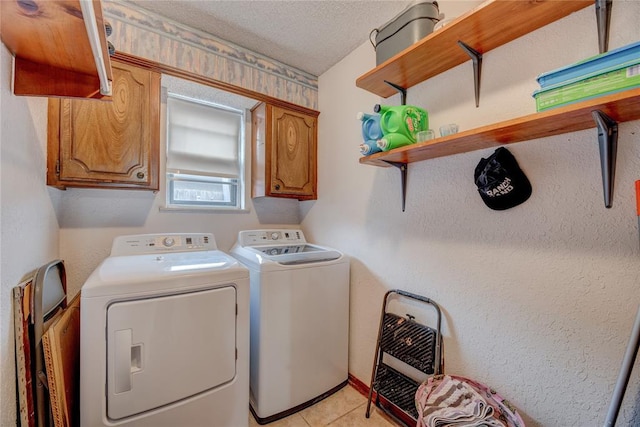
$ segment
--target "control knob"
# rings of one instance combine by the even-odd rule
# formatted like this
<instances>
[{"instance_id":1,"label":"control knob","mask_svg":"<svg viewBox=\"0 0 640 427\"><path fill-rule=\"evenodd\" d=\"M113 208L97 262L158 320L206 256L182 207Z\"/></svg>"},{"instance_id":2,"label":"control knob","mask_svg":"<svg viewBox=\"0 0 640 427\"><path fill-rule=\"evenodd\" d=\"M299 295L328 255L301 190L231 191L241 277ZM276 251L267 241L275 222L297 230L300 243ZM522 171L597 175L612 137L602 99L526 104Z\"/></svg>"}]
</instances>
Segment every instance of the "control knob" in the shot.
<instances>
[{"instance_id":1,"label":"control knob","mask_svg":"<svg viewBox=\"0 0 640 427\"><path fill-rule=\"evenodd\" d=\"M163 240L163 245L166 247L170 247L174 245L175 243L175 239L171 237L165 237Z\"/></svg>"}]
</instances>

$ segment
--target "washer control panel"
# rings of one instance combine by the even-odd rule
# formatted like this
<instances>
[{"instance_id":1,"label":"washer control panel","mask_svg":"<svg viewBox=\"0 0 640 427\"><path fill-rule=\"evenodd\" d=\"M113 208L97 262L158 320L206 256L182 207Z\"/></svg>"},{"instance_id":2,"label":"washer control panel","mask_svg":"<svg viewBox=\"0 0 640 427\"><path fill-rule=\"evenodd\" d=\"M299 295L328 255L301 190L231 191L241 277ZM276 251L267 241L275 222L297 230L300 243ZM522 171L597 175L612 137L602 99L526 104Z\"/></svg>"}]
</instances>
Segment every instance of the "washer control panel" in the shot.
<instances>
[{"instance_id":1,"label":"washer control panel","mask_svg":"<svg viewBox=\"0 0 640 427\"><path fill-rule=\"evenodd\" d=\"M252 246L272 244L302 244L306 242L303 232L298 229L269 229L267 230L248 230L239 232L238 241L241 246Z\"/></svg>"},{"instance_id":2,"label":"washer control panel","mask_svg":"<svg viewBox=\"0 0 640 427\"><path fill-rule=\"evenodd\" d=\"M111 251L111 256L117 256L156 253L216 250L217 248L214 236L210 233L193 233L189 234L170 233L166 234L150 234L119 236L114 239Z\"/></svg>"}]
</instances>

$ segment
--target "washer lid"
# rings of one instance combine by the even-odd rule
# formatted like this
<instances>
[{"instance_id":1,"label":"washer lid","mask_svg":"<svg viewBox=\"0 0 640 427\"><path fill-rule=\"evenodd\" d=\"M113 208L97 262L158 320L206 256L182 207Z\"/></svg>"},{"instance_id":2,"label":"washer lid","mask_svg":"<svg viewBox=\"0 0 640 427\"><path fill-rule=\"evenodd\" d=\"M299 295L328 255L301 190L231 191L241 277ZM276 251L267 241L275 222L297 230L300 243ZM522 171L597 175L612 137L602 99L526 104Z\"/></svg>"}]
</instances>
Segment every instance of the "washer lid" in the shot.
<instances>
[{"instance_id":1,"label":"washer lid","mask_svg":"<svg viewBox=\"0 0 640 427\"><path fill-rule=\"evenodd\" d=\"M344 256L339 251L315 245L307 244L301 245L275 245L265 246L241 247L237 246L233 248L232 252L246 261L255 264L276 263L282 265L293 265L335 260Z\"/></svg>"},{"instance_id":2,"label":"washer lid","mask_svg":"<svg viewBox=\"0 0 640 427\"><path fill-rule=\"evenodd\" d=\"M265 257L275 262L286 265L291 264L297 264L313 262L334 260L341 257L341 253L337 251L310 244L303 244L301 245L285 245L258 247L251 248L261 253Z\"/></svg>"},{"instance_id":3,"label":"washer lid","mask_svg":"<svg viewBox=\"0 0 640 427\"><path fill-rule=\"evenodd\" d=\"M231 251L234 255L251 264L259 264L276 263L282 265L293 265L336 260L344 257L342 253L333 249L307 243L302 231L297 229L264 229L260 230L247 230L239 232L237 241Z\"/></svg>"},{"instance_id":4,"label":"washer lid","mask_svg":"<svg viewBox=\"0 0 640 427\"><path fill-rule=\"evenodd\" d=\"M90 276L85 283L82 289L82 297L89 297L109 295L116 295L166 290L187 289L215 282L232 281L248 277L248 270L239 264L235 259L220 250L212 251L184 252L158 254L151 254L127 256L113 256L106 258Z\"/></svg>"}]
</instances>

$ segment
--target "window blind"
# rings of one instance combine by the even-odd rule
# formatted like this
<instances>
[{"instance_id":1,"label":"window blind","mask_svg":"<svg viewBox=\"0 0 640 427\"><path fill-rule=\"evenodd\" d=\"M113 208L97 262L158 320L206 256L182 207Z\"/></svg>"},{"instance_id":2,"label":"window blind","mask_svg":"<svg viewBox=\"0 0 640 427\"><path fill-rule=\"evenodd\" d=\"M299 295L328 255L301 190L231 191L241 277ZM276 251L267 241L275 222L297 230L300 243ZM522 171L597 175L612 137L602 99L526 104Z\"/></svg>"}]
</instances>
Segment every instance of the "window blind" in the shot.
<instances>
[{"instance_id":1,"label":"window blind","mask_svg":"<svg viewBox=\"0 0 640 427\"><path fill-rule=\"evenodd\" d=\"M230 177L238 177L240 173L240 142L243 116L241 111L185 99L169 94L167 101L168 135L167 171L178 173L191 173Z\"/></svg>"}]
</instances>

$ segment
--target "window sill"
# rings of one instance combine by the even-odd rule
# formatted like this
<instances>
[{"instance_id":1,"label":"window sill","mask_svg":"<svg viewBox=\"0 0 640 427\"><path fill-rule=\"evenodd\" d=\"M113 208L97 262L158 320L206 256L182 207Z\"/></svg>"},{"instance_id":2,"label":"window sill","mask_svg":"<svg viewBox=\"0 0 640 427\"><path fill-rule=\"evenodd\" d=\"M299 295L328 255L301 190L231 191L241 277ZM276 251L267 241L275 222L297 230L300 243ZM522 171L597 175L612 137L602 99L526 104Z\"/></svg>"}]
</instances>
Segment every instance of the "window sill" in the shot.
<instances>
[{"instance_id":1,"label":"window sill","mask_svg":"<svg viewBox=\"0 0 640 427\"><path fill-rule=\"evenodd\" d=\"M160 212L192 213L202 213L225 214L244 214L252 212L248 209L223 208L217 207L178 207L160 206L159 209Z\"/></svg>"}]
</instances>

